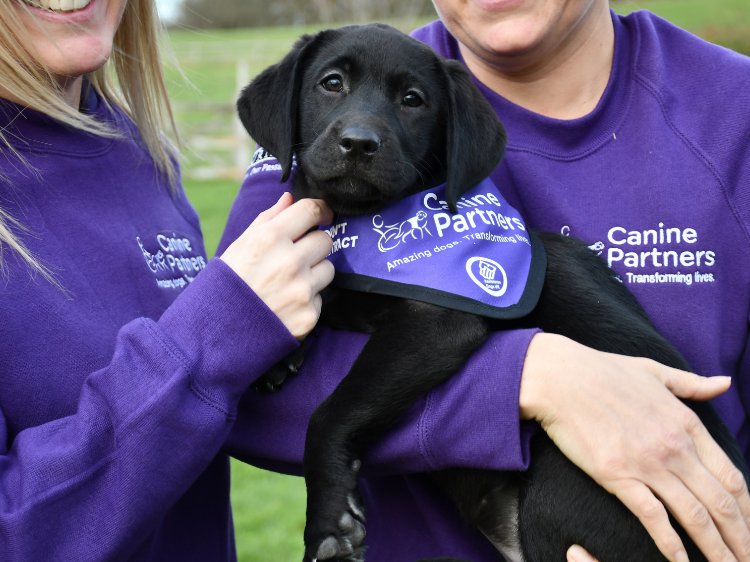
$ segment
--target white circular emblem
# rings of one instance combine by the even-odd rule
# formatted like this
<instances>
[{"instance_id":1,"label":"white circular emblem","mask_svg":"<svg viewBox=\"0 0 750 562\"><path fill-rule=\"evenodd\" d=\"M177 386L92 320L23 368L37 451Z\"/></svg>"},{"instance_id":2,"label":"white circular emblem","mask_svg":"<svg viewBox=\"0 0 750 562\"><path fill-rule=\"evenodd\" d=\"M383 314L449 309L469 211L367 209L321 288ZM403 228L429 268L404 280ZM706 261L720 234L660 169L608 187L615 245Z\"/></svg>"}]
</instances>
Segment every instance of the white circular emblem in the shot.
<instances>
[{"instance_id":1,"label":"white circular emblem","mask_svg":"<svg viewBox=\"0 0 750 562\"><path fill-rule=\"evenodd\" d=\"M502 266L493 260L482 257L472 257L466 263L466 270L471 279L481 288L489 294L496 297L500 297L506 292L507 286L507 279L506 274Z\"/></svg>"}]
</instances>

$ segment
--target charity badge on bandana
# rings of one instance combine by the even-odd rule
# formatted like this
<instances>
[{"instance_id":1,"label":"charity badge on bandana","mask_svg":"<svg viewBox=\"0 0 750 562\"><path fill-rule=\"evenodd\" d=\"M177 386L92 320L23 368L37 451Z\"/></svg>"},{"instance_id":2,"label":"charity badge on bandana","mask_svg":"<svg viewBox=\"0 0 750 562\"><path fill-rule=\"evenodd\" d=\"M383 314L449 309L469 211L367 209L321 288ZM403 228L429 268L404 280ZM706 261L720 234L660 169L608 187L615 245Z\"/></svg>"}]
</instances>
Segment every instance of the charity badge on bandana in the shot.
<instances>
[{"instance_id":1,"label":"charity badge on bandana","mask_svg":"<svg viewBox=\"0 0 750 562\"><path fill-rule=\"evenodd\" d=\"M452 214L446 202L445 184L398 201L374 214L354 217L337 216L334 225L323 227L333 238L333 249L329 259L337 269L333 285L343 288L413 299L492 318L507 319L526 316L537 303L546 271L546 254L537 236L528 230L518 212L507 203L490 179L486 179L463 195L457 204L458 213Z\"/></svg>"}]
</instances>

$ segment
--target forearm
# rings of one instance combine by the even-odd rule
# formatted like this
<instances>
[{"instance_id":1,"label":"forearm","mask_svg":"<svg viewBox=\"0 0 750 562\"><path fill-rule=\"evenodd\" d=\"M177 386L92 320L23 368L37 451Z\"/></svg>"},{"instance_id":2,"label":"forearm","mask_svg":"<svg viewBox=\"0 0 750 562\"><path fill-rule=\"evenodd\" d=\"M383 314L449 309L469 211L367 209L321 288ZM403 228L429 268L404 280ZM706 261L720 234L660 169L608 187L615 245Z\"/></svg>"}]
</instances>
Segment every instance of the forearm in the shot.
<instances>
[{"instance_id":1,"label":"forearm","mask_svg":"<svg viewBox=\"0 0 750 562\"><path fill-rule=\"evenodd\" d=\"M369 449L362 469L365 475L423 472L454 466L465 466L502 470L518 470L528 467L528 443L535 426L519 423L518 392L526 348L535 330L495 333L450 380L416 402L390 431ZM281 390L271 395L259 395L249 391L242 399L238 418L226 444L227 451L237 458L265 468L300 475L307 426L311 413L333 390L346 374L367 340L367 335L322 328L311 344L299 375L287 381Z\"/></svg>"},{"instance_id":2,"label":"forearm","mask_svg":"<svg viewBox=\"0 0 750 562\"><path fill-rule=\"evenodd\" d=\"M6 450L7 427L0 413L0 509L0 550L3 560L100 560L124 557L145 537L215 456L232 425L241 392L258 376L296 345L295 341L245 284L222 263L212 263L157 321L137 319L120 330L114 356L107 367L88 376L81 391L76 414L19 432Z\"/></svg>"}]
</instances>

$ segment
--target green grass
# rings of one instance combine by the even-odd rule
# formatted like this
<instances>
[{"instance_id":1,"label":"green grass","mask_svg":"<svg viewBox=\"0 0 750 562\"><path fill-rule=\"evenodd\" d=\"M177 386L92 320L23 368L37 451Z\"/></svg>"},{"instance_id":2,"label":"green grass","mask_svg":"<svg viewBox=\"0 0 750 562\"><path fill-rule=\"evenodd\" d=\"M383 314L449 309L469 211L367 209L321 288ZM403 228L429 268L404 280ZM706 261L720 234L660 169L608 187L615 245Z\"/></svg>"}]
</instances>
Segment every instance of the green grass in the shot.
<instances>
[{"instance_id":1,"label":"green grass","mask_svg":"<svg viewBox=\"0 0 750 562\"><path fill-rule=\"evenodd\" d=\"M634 0L613 3L612 6L616 12L624 14L639 9L646 9L670 21L676 25L694 33L699 33L708 28L715 27L750 26L750 2L746 0L656 0L638 1Z\"/></svg>"},{"instance_id":2,"label":"green grass","mask_svg":"<svg viewBox=\"0 0 750 562\"><path fill-rule=\"evenodd\" d=\"M232 482L231 493L239 562L301 562L303 555L303 544L302 539L305 523L305 490L304 479L297 477L279 475L250 466L232 459Z\"/></svg>"},{"instance_id":3,"label":"green grass","mask_svg":"<svg viewBox=\"0 0 750 562\"><path fill-rule=\"evenodd\" d=\"M305 496L304 482L299 478L275 474L232 461L232 497L239 562L298 562L302 557L302 532L304 528ZM188 78L200 89L199 93L186 87L175 68L169 71L170 93L175 101L189 102L202 100L223 103L233 100L236 94L235 72L237 56L247 58L251 77L268 65L280 59L302 32L315 32L316 28L276 28L201 32L176 31L170 32L170 40ZM750 0L655 0L640 2L618 2L613 7L620 13L646 8L682 27L708 39L750 55ZM226 180L200 181L187 179L185 183L186 193L200 214L209 258L214 254L223 230L230 207L239 187L239 182ZM192 110L177 112L178 126L194 131L215 127L217 123L227 127L232 114ZM220 53L224 60L190 62L190 56L199 50L205 55ZM413 27L425 22L416 22Z\"/></svg>"},{"instance_id":4,"label":"green grass","mask_svg":"<svg viewBox=\"0 0 750 562\"><path fill-rule=\"evenodd\" d=\"M677 25L707 40L735 50L750 56L750 0L648 0L646 1L624 1L613 4L613 8L619 13L627 13L639 9L647 9Z\"/></svg>"},{"instance_id":5,"label":"green grass","mask_svg":"<svg viewBox=\"0 0 750 562\"><path fill-rule=\"evenodd\" d=\"M224 229L230 208L239 188L239 182L228 180L205 181L185 180L183 184L188 198L199 213L200 217L206 250L209 258L213 257Z\"/></svg>"}]
</instances>

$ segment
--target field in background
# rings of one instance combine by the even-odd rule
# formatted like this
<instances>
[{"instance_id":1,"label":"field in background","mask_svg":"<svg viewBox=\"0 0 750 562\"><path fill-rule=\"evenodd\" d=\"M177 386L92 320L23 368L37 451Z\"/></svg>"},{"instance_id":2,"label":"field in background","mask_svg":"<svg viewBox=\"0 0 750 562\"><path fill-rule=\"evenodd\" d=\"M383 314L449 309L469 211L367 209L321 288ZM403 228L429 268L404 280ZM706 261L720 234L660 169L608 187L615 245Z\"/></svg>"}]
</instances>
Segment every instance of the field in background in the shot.
<instances>
[{"instance_id":1,"label":"field in background","mask_svg":"<svg viewBox=\"0 0 750 562\"><path fill-rule=\"evenodd\" d=\"M238 69L248 80L265 67L279 60L301 33L315 32L317 28L275 28L263 29L191 32L176 29L170 32L170 42L182 70L196 88L188 87L175 67L168 70L170 94L175 104L178 126L187 145L183 164L186 192L200 214L209 257L213 255L222 232L230 206L239 186L239 178L249 160L238 165L236 147L240 138L233 120L232 105L238 90ZM304 483L300 478L277 475L233 461L232 468L232 499L239 558L240 562L284 562L301 560L305 502ZM750 0L654 0L617 2L612 5L620 14L639 9L648 9L680 26L709 40L750 55ZM410 31L424 22L399 22L403 30ZM246 158L250 157L251 146L245 146ZM210 181L199 179L214 176Z\"/></svg>"}]
</instances>

